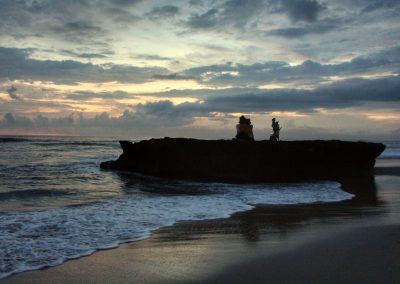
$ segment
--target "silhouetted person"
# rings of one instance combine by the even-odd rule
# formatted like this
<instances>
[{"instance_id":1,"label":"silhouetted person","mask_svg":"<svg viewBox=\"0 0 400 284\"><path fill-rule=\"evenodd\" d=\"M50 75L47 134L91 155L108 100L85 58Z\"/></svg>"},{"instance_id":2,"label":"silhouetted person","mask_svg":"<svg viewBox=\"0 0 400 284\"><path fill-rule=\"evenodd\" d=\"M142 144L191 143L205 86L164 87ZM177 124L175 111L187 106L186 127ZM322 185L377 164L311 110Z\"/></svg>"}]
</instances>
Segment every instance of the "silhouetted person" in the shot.
<instances>
[{"instance_id":1,"label":"silhouetted person","mask_svg":"<svg viewBox=\"0 0 400 284\"><path fill-rule=\"evenodd\" d=\"M275 119L277 118L273 118L272 121L272 125L271 125L273 130L273 134L270 137L270 141L279 141L279 133L281 129L281 128L278 121Z\"/></svg>"},{"instance_id":2,"label":"silhouetted person","mask_svg":"<svg viewBox=\"0 0 400 284\"><path fill-rule=\"evenodd\" d=\"M251 120L246 118L243 114L239 119L239 124L250 125L251 125Z\"/></svg>"},{"instance_id":3,"label":"silhouetted person","mask_svg":"<svg viewBox=\"0 0 400 284\"><path fill-rule=\"evenodd\" d=\"M254 140L253 130L253 126L251 124L251 120L242 115L239 119L239 124L236 125L237 132L236 139L245 140Z\"/></svg>"}]
</instances>

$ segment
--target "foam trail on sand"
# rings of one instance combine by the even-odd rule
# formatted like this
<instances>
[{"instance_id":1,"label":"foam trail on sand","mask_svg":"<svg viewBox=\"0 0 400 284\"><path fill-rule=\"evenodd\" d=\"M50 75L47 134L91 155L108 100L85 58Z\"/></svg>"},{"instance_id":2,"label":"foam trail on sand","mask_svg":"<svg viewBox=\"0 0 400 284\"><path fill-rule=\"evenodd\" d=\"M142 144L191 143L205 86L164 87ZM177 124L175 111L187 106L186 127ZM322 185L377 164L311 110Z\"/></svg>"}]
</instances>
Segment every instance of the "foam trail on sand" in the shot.
<instances>
[{"instance_id":1,"label":"foam trail on sand","mask_svg":"<svg viewBox=\"0 0 400 284\"><path fill-rule=\"evenodd\" d=\"M174 185L178 193L195 187L197 193L204 191L204 194L163 194L162 190L157 193L139 191L135 194L128 194L123 196L81 205L27 212L8 212L0 214L0 234L2 238L0 245L0 279L15 273L60 264L66 260L90 254L97 250L114 247L121 243L147 238L155 229L165 226L171 225L181 220L201 220L227 217L236 212L252 209L257 204L290 204L339 201L349 199L353 196L342 191L339 184L335 182L324 182L289 184L247 185L235 185L214 183L208 184L179 182L168 186L168 190Z\"/></svg>"}]
</instances>

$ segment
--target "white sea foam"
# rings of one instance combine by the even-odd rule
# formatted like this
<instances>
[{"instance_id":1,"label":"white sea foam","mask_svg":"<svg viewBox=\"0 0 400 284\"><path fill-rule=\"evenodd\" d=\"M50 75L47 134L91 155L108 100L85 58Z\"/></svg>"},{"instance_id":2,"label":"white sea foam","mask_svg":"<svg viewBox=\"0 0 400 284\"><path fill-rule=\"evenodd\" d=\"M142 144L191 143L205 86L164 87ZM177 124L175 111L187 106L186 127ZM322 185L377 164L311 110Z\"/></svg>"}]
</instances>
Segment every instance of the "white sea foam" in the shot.
<instances>
[{"instance_id":1,"label":"white sea foam","mask_svg":"<svg viewBox=\"0 0 400 284\"><path fill-rule=\"evenodd\" d=\"M317 182L313 183L255 185L247 185L180 183L179 186L188 188L193 187L204 190L204 194L189 195L185 194L170 195L155 193L128 194L120 197L90 204L30 212L9 212L0 215L0 279L14 273L59 264L66 260L90 254L96 250L114 247L123 242L143 239L149 236L152 231L161 227L171 225L181 220L199 220L229 217L232 213L251 209L255 204L289 204L323 202L331 202L349 199L353 196L342 191L339 184L334 182Z\"/></svg>"}]
</instances>

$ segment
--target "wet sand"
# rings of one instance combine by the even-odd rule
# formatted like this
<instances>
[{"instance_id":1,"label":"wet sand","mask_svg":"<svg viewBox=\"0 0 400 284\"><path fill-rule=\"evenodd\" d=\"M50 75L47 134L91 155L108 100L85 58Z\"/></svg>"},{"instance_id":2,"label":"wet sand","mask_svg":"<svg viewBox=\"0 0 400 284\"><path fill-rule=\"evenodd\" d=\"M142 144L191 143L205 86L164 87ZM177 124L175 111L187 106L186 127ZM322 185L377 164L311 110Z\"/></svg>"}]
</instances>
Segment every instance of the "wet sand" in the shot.
<instances>
[{"instance_id":1,"label":"wet sand","mask_svg":"<svg viewBox=\"0 0 400 284\"><path fill-rule=\"evenodd\" d=\"M299 248L270 257L255 258L250 261L234 265L206 279L204 283L394 283L399 283L400 279L400 225L388 225L386 226L366 227L335 235L330 238L305 244Z\"/></svg>"},{"instance_id":2,"label":"wet sand","mask_svg":"<svg viewBox=\"0 0 400 284\"><path fill-rule=\"evenodd\" d=\"M15 275L0 281L2 283L186 283L194 282L207 283L399 283L400 275L400 171L391 169L387 172L388 165L377 163L376 180L370 179L348 183L343 187L350 192L361 192L351 201L333 203L290 206L262 206L246 212L238 213L226 219L189 222L182 222L170 227L157 230L150 239L123 245L115 249L97 252L91 256L69 261L59 266Z\"/></svg>"}]
</instances>

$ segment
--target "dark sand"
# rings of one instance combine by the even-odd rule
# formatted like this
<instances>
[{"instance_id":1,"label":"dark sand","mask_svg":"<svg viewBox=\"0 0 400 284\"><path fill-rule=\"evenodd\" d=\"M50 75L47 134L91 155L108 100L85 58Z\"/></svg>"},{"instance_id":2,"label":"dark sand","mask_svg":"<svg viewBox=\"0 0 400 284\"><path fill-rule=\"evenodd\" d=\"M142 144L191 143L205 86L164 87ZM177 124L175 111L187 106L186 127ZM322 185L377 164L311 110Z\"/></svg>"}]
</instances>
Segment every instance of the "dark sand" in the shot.
<instances>
[{"instance_id":1,"label":"dark sand","mask_svg":"<svg viewBox=\"0 0 400 284\"><path fill-rule=\"evenodd\" d=\"M251 211L238 213L227 219L179 223L173 226L161 229L155 232L150 239L123 245L116 249L97 252L91 256L69 261L59 266L41 270L21 273L0 281L2 283L184 283L192 282L211 283L400 283L400 171L378 163L375 180L351 181L343 187L350 192L361 192L353 200L339 203L286 206L270 206L258 207Z\"/></svg>"},{"instance_id":2,"label":"dark sand","mask_svg":"<svg viewBox=\"0 0 400 284\"><path fill-rule=\"evenodd\" d=\"M400 283L400 225L388 225L386 226L367 227L339 234L331 238L306 244L299 248L270 257L262 257L231 266L221 272L206 279L205 283Z\"/></svg>"}]
</instances>

